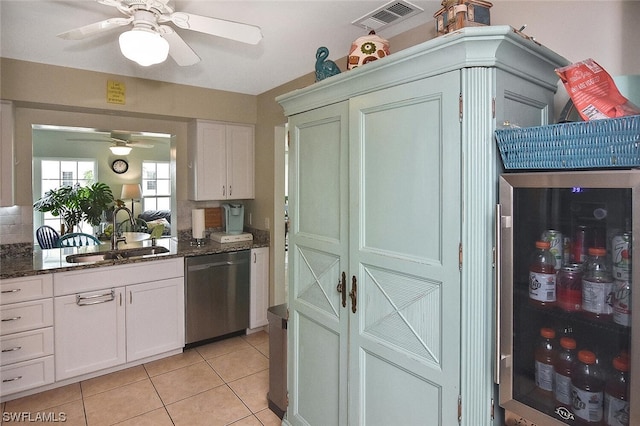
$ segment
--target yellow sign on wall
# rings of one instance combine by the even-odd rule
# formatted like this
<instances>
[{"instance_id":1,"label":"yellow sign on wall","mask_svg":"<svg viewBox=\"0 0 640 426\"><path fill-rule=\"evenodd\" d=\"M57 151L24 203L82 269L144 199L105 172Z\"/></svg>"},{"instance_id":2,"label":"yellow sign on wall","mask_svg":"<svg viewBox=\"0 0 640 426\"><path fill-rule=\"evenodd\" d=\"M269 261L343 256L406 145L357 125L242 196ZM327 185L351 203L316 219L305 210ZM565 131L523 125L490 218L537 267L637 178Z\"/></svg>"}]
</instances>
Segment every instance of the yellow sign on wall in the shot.
<instances>
[{"instance_id":1,"label":"yellow sign on wall","mask_svg":"<svg viewBox=\"0 0 640 426\"><path fill-rule=\"evenodd\" d=\"M126 98L126 91L125 84L121 82L109 80L107 83L107 103L111 103L124 105Z\"/></svg>"}]
</instances>

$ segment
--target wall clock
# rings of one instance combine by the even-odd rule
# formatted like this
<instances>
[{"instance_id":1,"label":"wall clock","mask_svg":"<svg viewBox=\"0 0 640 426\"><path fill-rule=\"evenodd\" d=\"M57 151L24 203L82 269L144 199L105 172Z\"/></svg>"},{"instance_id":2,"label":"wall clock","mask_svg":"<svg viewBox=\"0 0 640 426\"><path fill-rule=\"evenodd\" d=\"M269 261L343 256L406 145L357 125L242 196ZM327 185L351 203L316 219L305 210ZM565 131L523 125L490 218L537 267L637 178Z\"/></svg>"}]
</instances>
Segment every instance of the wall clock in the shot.
<instances>
[{"instance_id":1,"label":"wall clock","mask_svg":"<svg viewBox=\"0 0 640 426\"><path fill-rule=\"evenodd\" d=\"M126 160L122 159L117 159L113 161L111 166L112 170L116 173L121 174L125 173L128 169L129 166Z\"/></svg>"}]
</instances>

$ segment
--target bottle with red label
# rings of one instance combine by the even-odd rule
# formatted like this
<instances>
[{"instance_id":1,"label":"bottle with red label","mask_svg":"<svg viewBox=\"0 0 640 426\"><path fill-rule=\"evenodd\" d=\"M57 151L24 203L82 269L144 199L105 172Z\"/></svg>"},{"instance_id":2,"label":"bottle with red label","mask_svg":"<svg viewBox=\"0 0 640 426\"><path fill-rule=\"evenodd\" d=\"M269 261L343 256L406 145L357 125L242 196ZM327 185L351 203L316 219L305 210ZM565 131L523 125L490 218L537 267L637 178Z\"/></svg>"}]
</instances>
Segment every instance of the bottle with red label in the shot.
<instances>
[{"instance_id":1,"label":"bottle with red label","mask_svg":"<svg viewBox=\"0 0 640 426\"><path fill-rule=\"evenodd\" d=\"M613 279L610 269L607 264L606 257L606 249L602 247L593 247L589 249L589 253L582 281L582 297L581 308L583 313L591 318L608 321L612 320L614 296Z\"/></svg>"},{"instance_id":2,"label":"bottle with red label","mask_svg":"<svg viewBox=\"0 0 640 426\"><path fill-rule=\"evenodd\" d=\"M554 345L555 331L551 328L545 328L540 329L540 337L534 353L535 363L535 383L537 388L551 396L553 390L554 364L556 357L556 349Z\"/></svg>"},{"instance_id":3,"label":"bottle with red label","mask_svg":"<svg viewBox=\"0 0 640 426\"><path fill-rule=\"evenodd\" d=\"M572 263L562 267L562 269L558 272L556 280L556 294L557 300L556 305L563 310L569 312L575 312L580 311L582 299L582 282L583 274L582 265L577 263Z\"/></svg>"},{"instance_id":4,"label":"bottle with red label","mask_svg":"<svg viewBox=\"0 0 640 426\"><path fill-rule=\"evenodd\" d=\"M529 299L532 304L539 307L549 307L554 305L556 301L556 270L555 268L556 260L554 256L550 251L550 243L545 241L536 241L536 249L533 255L529 270Z\"/></svg>"},{"instance_id":5,"label":"bottle with red label","mask_svg":"<svg viewBox=\"0 0 640 426\"><path fill-rule=\"evenodd\" d=\"M606 382L604 404L604 420L606 426L629 426L629 365L630 361L628 355L622 354L613 359L614 372Z\"/></svg>"},{"instance_id":6,"label":"bottle with red label","mask_svg":"<svg viewBox=\"0 0 640 426\"><path fill-rule=\"evenodd\" d=\"M553 388L555 401L560 404L570 408L572 403L571 396L571 377L572 369L576 360L576 340L570 337L562 337L560 340L560 349L557 355L554 366L554 383Z\"/></svg>"},{"instance_id":7,"label":"bottle with red label","mask_svg":"<svg viewBox=\"0 0 640 426\"><path fill-rule=\"evenodd\" d=\"M603 374L596 362L596 355L592 352L588 350L580 350L578 353L578 358L572 370L571 385L572 410L575 417L575 424L594 426L601 426L603 418L603 406L605 382Z\"/></svg>"}]
</instances>

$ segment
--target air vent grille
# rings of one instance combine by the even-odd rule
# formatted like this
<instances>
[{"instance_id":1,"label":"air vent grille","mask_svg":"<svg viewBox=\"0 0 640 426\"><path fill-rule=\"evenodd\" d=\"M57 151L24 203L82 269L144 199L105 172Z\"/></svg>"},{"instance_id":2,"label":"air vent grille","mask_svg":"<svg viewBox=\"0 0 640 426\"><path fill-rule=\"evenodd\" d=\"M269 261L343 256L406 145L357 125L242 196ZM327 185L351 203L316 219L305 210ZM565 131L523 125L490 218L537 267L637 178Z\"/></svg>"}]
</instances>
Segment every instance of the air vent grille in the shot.
<instances>
[{"instance_id":1,"label":"air vent grille","mask_svg":"<svg viewBox=\"0 0 640 426\"><path fill-rule=\"evenodd\" d=\"M368 30L378 30L391 24L399 22L424 11L422 9L404 0L394 0L382 6L352 22L352 24Z\"/></svg>"}]
</instances>

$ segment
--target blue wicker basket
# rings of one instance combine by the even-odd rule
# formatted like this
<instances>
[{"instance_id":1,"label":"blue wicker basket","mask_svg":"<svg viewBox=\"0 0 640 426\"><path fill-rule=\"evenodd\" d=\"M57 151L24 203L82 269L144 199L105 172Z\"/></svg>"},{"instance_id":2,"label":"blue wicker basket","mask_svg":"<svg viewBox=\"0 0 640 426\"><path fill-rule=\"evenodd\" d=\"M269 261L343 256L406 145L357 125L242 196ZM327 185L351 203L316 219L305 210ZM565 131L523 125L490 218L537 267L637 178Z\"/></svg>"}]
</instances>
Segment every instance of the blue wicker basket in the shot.
<instances>
[{"instance_id":1,"label":"blue wicker basket","mask_svg":"<svg viewBox=\"0 0 640 426\"><path fill-rule=\"evenodd\" d=\"M566 123L535 127L500 129L495 131L496 138L505 169L570 169L627 168L640 167L640 115L618 118Z\"/></svg>"}]
</instances>

